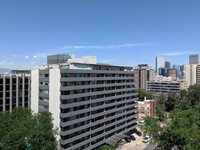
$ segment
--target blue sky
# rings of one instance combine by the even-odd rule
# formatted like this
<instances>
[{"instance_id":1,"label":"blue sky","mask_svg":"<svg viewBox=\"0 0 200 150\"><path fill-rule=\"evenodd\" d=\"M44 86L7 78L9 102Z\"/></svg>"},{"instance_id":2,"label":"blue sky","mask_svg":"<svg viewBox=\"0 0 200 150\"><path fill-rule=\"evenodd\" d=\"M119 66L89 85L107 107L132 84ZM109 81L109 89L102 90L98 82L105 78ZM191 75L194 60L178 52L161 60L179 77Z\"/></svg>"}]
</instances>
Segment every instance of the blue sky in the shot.
<instances>
[{"instance_id":1,"label":"blue sky","mask_svg":"<svg viewBox=\"0 0 200 150\"><path fill-rule=\"evenodd\" d=\"M97 56L98 62L105 63L109 63L115 65L122 65L135 66L140 63L147 63L154 67L155 57L161 55L165 57L165 60L170 61L174 64L187 64L189 54L200 54L200 0L168 0L164 1L158 0L58 0L37 0L33 1L29 0L0 0L0 67L18 69L23 69L32 68L37 65L46 63L46 56L51 54L66 53L74 54L78 57L89 55L93 55Z\"/></svg>"}]
</instances>

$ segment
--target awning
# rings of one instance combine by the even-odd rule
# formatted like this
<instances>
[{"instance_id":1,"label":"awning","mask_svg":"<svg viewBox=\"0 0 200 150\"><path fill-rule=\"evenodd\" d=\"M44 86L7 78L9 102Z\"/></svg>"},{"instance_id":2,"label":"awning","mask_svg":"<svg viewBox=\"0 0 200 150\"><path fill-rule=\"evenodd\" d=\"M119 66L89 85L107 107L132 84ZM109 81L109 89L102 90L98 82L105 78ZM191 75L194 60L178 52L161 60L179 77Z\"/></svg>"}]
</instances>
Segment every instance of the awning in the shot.
<instances>
[{"instance_id":1,"label":"awning","mask_svg":"<svg viewBox=\"0 0 200 150\"><path fill-rule=\"evenodd\" d=\"M115 145L118 141L127 137L130 137L128 135L122 134L117 134L109 138L106 142L108 144L112 146L116 146Z\"/></svg>"}]
</instances>

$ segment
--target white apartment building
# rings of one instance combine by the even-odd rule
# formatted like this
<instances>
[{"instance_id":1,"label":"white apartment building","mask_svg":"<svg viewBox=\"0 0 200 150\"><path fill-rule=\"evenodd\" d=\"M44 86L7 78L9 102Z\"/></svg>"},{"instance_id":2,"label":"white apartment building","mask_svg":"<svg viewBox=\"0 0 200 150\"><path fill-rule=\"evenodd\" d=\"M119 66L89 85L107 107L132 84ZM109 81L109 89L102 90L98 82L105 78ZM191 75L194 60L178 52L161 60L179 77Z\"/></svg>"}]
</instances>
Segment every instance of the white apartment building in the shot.
<instances>
[{"instance_id":1,"label":"white apartment building","mask_svg":"<svg viewBox=\"0 0 200 150\"><path fill-rule=\"evenodd\" d=\"M196 73L197 64L187 64L185 65L184 66L184 79L186 82L187 83L187 87L190 87L188 86L193 85L197 83L197 79L196 81L197 75L196 77L197 71Z\"/></svg>"},{"instance_id":2,"label":"white apartment building","mask_svg":"<svg viewBox=\"0 0 200 150\"><path fill-rule=\"evenodd\" d=\"M120 140L130 135L134 132L137 125L136 118L137 120L137 94L135 84L135 79L133 71L133 67L105 65L95 63L95 57L91 58L85 57L80 61L80 59L75 59L72 57L67 55L54 55L48 57L48 64L40 69L32 70L31 73L31 109L35 112L48 111L52 113L54 119L53 123L59 130L59 135L56 137L59 142L60 149L69 150L92 150L105 143L113 146ZM73 58L74 62L70 61Z\"/></svg>"}]
</instances>

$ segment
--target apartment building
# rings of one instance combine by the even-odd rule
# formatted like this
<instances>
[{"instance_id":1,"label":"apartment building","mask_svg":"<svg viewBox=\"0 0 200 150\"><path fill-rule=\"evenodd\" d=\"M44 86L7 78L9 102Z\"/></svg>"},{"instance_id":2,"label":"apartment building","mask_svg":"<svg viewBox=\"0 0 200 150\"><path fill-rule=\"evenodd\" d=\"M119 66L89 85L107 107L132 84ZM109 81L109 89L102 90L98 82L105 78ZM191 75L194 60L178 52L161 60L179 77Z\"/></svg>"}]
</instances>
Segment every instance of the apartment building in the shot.
<instances>
[{"instance_id":1,"label":"apartment building","mask_svg":"<svg viewBox=\"0 0 200 150\"><path fill-rule=\"evenodd\" d=\"M24 107L30 108L30 74L18 73L20 74L1 74L0 77L0 112L5 111L12 111L14 108L19 106Z\"/></svg>"},{"instance_id":2,"label":"apartment building","mask_svg":"<svg viewBox=\"0 0 200 150\"><path fill-rule=\"evenodd\" d=\"M139 64L138 66L134 67L135 79L137 80L135 80L137 87L138 88L143 89L147 89L147 81L153 81L155 76L155 72L154 71L151 67L146 64Z\"/></svg>"},{"instance_id":3,"label":"apartment building","mask_svg":"<svg viewBox=\"0 0 200 150\"><path fill-rule=\"evenodd\" d=\"M113 146L120 140L132 134L137 125L136 121L137 115L137 107L136 109L137 101L137 95L135 85L135 79L132 67L118 66L99 64L96 63L94 58L84 57L79 62L66 60L62 63L56 64L48 64L40 69L34 70L31 71L32 89L31 96L31 109L35 112L48 111L52 113L54 119L53 123L59 130L59 134L57 138L61 149L70 150L92 150L106 143ZM51 59L47 61L52 63ZM49 57L50 59L55 57Z\"/></svg>"},{"instance_id":4,"label":"apartment building","mask_svg":"<svg viewBox=\"0 0 200 150\"><path fill-rule=\"evenodd\" d=\"M183 79L187 82L187 86L190 87L188 86L193 85L197 83L197 64L186 64L188 65L184 65L184 78Z\"/></svg>"},{"instance_id":5,"label":"apartment building","mask_svg":"<svg viewBox=\"0 0 200 150\"><path fill-rule=\"evenodd\" d=\"M147 90L152 93L155 94L166 93L175 92L173 93L178 93L181 91L179 90L186 89L187 89L187 83L183 81L149 81L151 82L147 82Z\"/></svg>"},{"instance_id":6,"label":"apartment building","mask_svg":"<svg viewBox=\"0 0 200 150\"><path fill-rule=\"evenodd\" d=\"M199 84L200 84L200 65L197 65L196 70L196 83Z\"/></svg>"}]
</instances>

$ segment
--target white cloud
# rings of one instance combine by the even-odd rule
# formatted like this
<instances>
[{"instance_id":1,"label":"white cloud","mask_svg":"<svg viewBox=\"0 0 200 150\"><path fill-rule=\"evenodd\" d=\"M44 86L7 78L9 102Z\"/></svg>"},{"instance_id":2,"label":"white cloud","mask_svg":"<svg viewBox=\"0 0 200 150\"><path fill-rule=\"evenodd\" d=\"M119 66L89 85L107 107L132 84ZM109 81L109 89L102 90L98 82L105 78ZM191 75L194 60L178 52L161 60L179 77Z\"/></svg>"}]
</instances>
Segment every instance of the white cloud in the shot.
<instances>
[{"instance_id":1,"label":"white cloud","mask_svg":"<svg viewBox=\"0 0 200 150\"><path fill-rule=\"evenodd\" d=\"M150 43L130 43L128 44L122 44L106 45L70 45L59 48L58 49L58 50L67 49L111 49L126 48L132 48L136 47L151 46L156 44Z\"/></svg>"},{"instance_id":2,"label":"white cloud","mask_svg":"<svg viewBox=\"0 0 200 150\"><path fill-rule=\"evenodd\" d=\"M25 56L25 59L28 59L29 57L30 56Z\"/></svg>"},{"instance_id":3,"label":"white cloud","mask_svg":"<svg viewBox=\"0 0 200 150\"><path fill-rule=\"evenodd\" d=\"M15 65L15 64L12 60L11 62L7 61L0 61L0 66L4 68L11 67Z\"/></svg>"},{"instance_id":4,"label":"white cloud","mask_svg":"<svg viewBox=\"0 0 200 150\"><path fill-rule=\"evenodd\" d=\"M194 52L188 51L184 52L180 52L174 51L176 52L170 52L162 54L165 56L175 56L184 55L196 53Z\"/></svg>"},{"instance_id":5,"label":"white cloud","mask_svg":"<svg viewBox=\"0 0 200 150\"><path fill-rule=\"evenodd\" d=\"M33 58L36 59L38 57L34 55Z\"/></svg>"}]
</instances>

